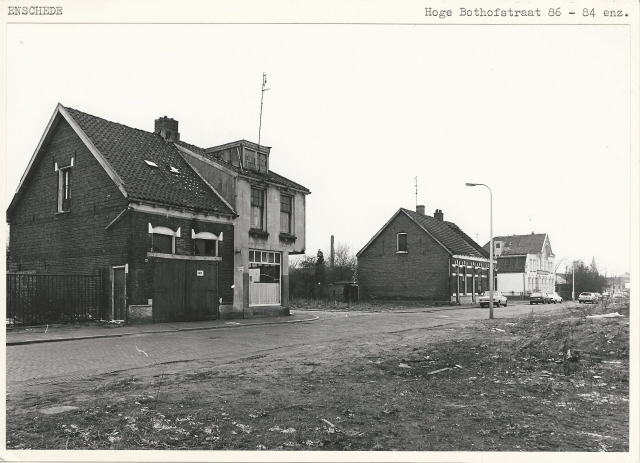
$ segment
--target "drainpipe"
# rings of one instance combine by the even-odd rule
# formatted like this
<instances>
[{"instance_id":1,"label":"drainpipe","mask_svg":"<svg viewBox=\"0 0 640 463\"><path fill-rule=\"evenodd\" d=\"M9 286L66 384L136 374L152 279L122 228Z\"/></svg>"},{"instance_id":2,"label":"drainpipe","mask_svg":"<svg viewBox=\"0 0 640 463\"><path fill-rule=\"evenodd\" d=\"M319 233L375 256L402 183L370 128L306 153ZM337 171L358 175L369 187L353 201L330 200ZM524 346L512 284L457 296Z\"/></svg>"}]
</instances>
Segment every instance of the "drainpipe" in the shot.
<instances>
[{"instance_id":1,"label":"drainpipe","mask_svg":"<svg viewBox=\"0 0 640 463\"><path fill-rule=\"evenodd\" d=\"M449 267L448 289L448 293L449 305L451 304L451 299L452 295L451 290L451 283L452 271L451 258L451 254L448 259Z\"/></svg>"}]
</instances>

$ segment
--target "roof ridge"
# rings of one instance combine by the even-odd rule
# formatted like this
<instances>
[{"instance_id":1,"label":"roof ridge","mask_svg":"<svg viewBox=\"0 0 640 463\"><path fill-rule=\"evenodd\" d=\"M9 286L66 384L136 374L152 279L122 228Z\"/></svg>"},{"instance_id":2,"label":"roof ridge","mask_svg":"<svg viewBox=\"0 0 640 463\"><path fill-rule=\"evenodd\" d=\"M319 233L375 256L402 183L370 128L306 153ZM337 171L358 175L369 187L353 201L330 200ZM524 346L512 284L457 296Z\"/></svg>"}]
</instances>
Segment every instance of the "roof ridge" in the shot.
<instances>
[{"instance_id":1,"label":"roof ridge","mask_svg":"<svg viewBox=\"0 0 640 463\"><path fill-rule=\"evenodd\" d=\"M94 115L71 107L65 106L61 104L62 107L68 110L71 110L96 119L112 124L123 127L128 129L137 131L153 135L159 135L154 132L129 126L121 123L112 121L99 116Z\"/></svg>"}]
</instances>

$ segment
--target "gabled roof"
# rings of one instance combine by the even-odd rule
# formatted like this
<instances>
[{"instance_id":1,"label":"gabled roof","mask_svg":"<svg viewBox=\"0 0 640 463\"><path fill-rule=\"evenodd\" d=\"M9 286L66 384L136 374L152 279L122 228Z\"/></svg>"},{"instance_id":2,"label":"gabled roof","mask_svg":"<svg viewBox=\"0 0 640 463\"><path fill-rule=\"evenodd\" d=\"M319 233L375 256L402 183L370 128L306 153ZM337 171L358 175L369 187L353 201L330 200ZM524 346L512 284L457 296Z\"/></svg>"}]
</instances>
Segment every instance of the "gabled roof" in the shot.
<instances>
[{"instance_id":1,"label":"gabled roof","mask_svg":"<svg viewBox=\"0 0 640 463\"><path fill-rule=\"evenodd\" d=\"M478 258L488 258L488 254L459 228L453 222L444 222L431 216L426 215L406 209L400 208L396 213L357 254L359 257L369 246L387 227L399 214L404 214L435 240L452 255L460 255Z\"/></svg>"},{"instance_id":2,"label":"gabled roof","mask_svg":"<svg viewBox=\"0 0 640 463\"><path fill-rule=\"evenodd\" d=\"M534 233L527 235L521 235L499 236L494 237L494 243L499 240L505 244L502 247L501 256L535 254L542 253L543 249L546 248L547 254L553 254L550 245L547 234L535 234ZM489 243L487 243L482 247L488 251L489 249Z\"/></svg>"},{"instance_id":3,"label":"gabled roof","mask_svg":"<svg viewBox=\"0 0 640 463\"><path fill-rule=\"evenodd\" d=\"M15 197L7 212L8 216L16 202L25 181L41 149L50 136L50 133L62 119L66 120L121 190L124 196L130 199L187 209L236 216L235 212L211 186L207 184L185 160L173 144L167 142L159 135L112 122L59 104L23 177Z\"/></svg>"}]
</instances>

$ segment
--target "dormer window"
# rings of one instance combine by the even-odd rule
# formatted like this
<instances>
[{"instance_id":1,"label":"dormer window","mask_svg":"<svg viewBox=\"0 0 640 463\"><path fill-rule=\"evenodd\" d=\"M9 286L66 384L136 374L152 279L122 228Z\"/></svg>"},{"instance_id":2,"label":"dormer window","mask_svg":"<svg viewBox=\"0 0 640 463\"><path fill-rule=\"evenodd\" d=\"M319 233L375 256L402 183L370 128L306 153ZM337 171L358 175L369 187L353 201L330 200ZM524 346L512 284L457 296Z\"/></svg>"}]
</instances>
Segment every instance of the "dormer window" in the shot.
<instances>
[{"instance_id":1,"label":"dormer window","mask_svg":"<svg viewBox=\"0 0 640 463\"><path fill-rule=\"evenodd\" d=\"M262 173L267 173L267 155L263 154L260 153L258 159L258 171Z\"/></svg>"},{"instance_id":2,"label":"dormer window","mask_svg":"<svg viewBox=\"0 0 640 463\"><path fill-rule=\"evenodd\" d=\"M244 164L244 168L256 170L256 152L252 150L245 148L244 151L245 155Z\"/></svg>"},{"instance_id":3,"label":"dormer window","mask_svg":"<svg viewBox=\"0 0 640 463\"><path fill-rule=\"evenodd\" d=\"M181 172L178 169L172 166L169 166L169 171L174 174L178 174Z\"/></svg>"}]
</instances>

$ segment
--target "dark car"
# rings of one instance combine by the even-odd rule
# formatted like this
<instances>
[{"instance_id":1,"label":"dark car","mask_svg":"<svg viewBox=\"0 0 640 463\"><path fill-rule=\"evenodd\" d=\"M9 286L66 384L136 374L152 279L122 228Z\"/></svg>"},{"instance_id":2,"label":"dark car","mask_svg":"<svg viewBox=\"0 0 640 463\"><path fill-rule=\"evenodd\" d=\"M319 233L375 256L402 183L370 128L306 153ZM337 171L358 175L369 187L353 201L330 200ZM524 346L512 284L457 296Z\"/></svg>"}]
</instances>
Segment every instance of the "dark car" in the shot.
<instances>
[{"instance_id":1,"label":"dark car","mask_svg":"<svg viewBox=\"0 0 640 463\"><path fill-rule=\"evenodd\" d=\"M547 304L551 302L550 298L548 294L543 292L532 292L530 295L529 299L530 305L535 304Z\"/></svg>"}]
</instances>

